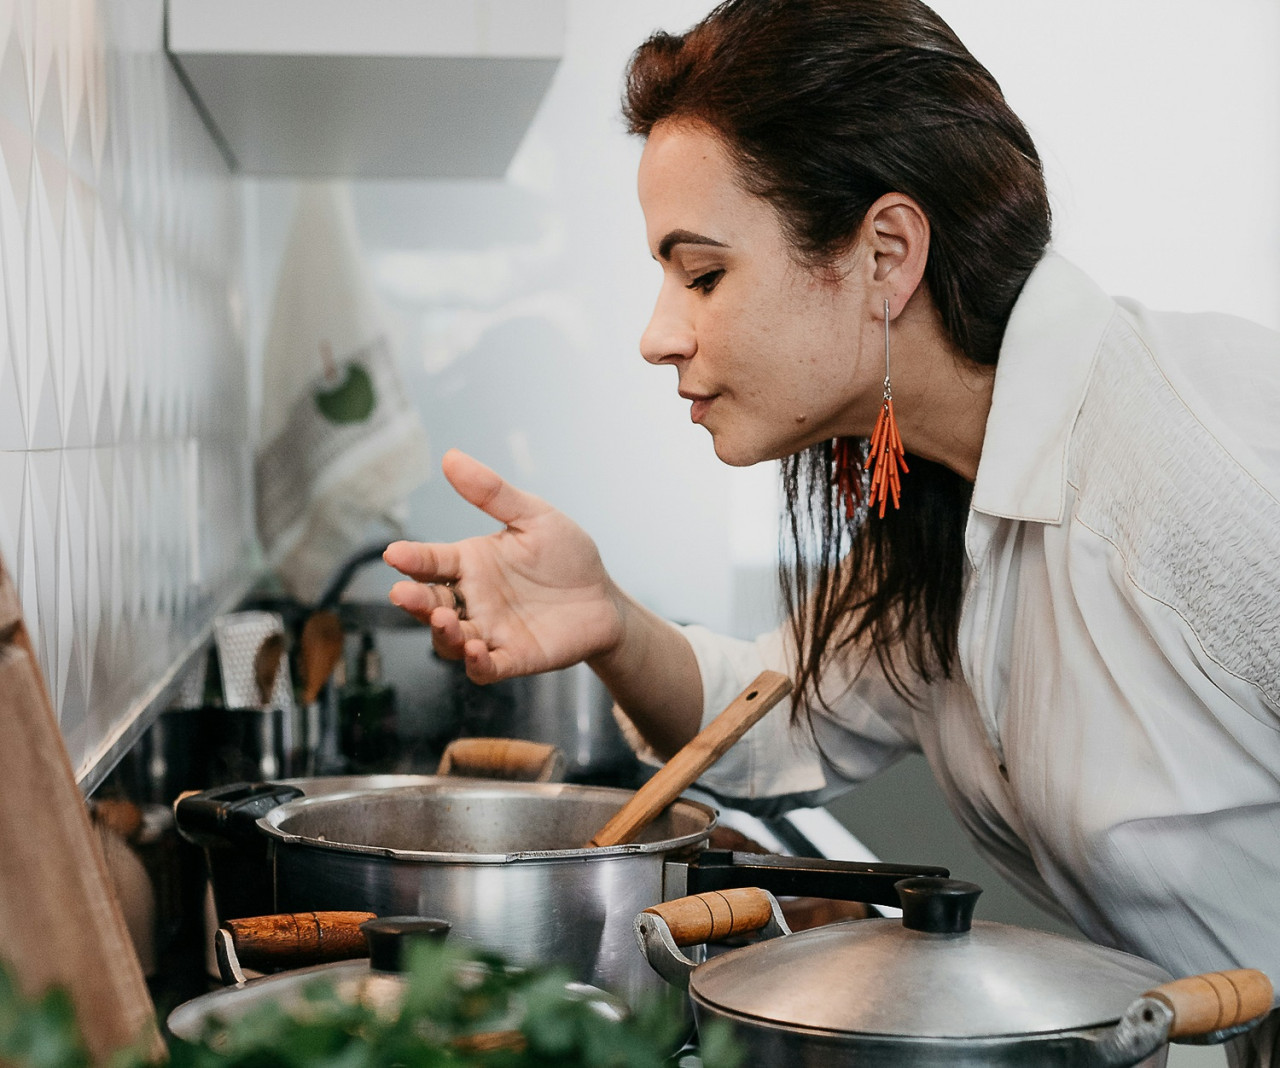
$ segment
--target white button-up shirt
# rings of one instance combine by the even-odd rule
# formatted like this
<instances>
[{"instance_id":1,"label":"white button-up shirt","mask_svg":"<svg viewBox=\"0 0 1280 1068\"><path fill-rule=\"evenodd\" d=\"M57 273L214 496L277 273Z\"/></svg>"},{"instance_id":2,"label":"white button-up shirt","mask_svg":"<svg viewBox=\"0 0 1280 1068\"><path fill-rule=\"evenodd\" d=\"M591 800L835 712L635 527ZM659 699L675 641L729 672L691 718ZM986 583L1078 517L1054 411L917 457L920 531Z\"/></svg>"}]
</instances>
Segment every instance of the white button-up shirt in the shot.
<instances>
[{"instance_id":1,"label":"white button-up shirt","mask_svg":"<svg viewBox=\"0 0 1280 1068\"><path fill-rule=\"evenodd\" d=\"M789 706L777 708L702 780L711 791L764 806L821 803L909 751L923 750L954 813L990 863L1043 906L1068 915L1090 939L1153 959L1176 975L1237 966L1258 967L1280 980L1280 335L1228 316L1155 313L1107 295L1064 259L1051 254L1034 270L1015 306L1004 338L967 529L966 587L959 632L960 676L918 692L918 708L895 697L872 662L853 683L834 666L823 683L835 714L814 716L820 748L788 726ZM687 627L702 673L707 719L720 710L764 667L790 672L792 659L782 631L745 643Z\"/></svg>"}]
</instances>

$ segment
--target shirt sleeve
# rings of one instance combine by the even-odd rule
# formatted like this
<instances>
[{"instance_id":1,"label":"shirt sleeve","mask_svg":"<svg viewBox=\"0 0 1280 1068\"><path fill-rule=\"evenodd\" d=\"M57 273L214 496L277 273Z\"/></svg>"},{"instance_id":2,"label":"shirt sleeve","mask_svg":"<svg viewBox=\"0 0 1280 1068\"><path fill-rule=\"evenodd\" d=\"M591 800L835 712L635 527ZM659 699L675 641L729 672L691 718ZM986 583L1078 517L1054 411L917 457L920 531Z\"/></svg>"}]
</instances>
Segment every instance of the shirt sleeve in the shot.
<instances>
[{"instance_id":1,"label":"shirt sleeve","mask_svg":"<svg viewBox=\"0 0 1280 1068\"><path fill-rule=\"evenodd\" d=\"M834 666L825 676L823 691L833 713L814 713L812 724L792 722L793 701L784 698L699 780L698 787L747 811L766 817L796 807L811 807L822 804L917 748L912 732L910 710L880 675L873 660L854 680ZM691 624L680 628L695 653L703 686L702 727L706 726L764 669L792 675L793 664L784 631L776 631L751 641L727 637ZM649 764L662 762L652 751L637 743L637 754ZM637 739L620 710L615 710L634 745Z\"/></svg>"}]
</instances>

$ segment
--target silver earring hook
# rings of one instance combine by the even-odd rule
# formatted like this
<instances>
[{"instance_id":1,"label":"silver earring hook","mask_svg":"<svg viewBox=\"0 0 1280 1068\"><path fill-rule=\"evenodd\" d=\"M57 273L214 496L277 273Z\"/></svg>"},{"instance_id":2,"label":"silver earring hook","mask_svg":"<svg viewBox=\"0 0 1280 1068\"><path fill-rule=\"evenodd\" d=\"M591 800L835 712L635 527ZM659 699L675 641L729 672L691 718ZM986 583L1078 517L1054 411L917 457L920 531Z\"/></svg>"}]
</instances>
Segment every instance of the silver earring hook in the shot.
<instances>
[{"instance_id":1,"label":"silver earring hook","mask_svg":"<svg viewBox=\"0 0 1280 1068\"><path fill-rule=\"evenodd\" d=\"M884 382L888 383L888 301L884 301Z\"/></svg>"},{"instance_id":2,"label":"silver earring hook","mask_svg":"<svg viewBox=\"0 0 1280 1068\"><path fill-rule=\"evenodd\" d=\"M885 350L885 371L884 386L887 391L890 387L890 344L889 335L890 313L890 306L889 302L886 298L884 301L884 328Z\"/></svg>"}]
</instances>

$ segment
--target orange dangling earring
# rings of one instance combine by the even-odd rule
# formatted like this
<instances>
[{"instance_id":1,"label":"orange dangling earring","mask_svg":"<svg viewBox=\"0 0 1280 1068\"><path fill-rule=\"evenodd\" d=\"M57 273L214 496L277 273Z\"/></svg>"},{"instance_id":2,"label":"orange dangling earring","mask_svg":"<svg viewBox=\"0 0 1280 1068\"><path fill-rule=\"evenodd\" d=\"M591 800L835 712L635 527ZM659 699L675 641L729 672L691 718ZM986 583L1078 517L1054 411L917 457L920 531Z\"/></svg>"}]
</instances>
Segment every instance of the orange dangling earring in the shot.
<instances>
[{"instance_id":1,"label":"orange dangling earring","mask_svg":"<svg viewBox=\"0 0 1280 1068\"><path fill-rule=\"evenodd\" d=\"M882 406L871 436L868 457L871 474L867 509L878 507L878 516L883 517L890 497L895 509L899 508L900 474L909 470L894 413L890 380L889 301L884 300L885 344L885 371Z\"/></svg>"},{"instance_id":2,"label":"orange dangling earring","mask_svg":"<svg viewBox=\"0 0 1280 1068\"><path fill-rule=\"evenodd\" d=\"M866 439L844 437L834 439L832 447L833 472L832 483L837 489L839 500L843 502L846 519L860 523L865 516L865 501L868 477L866 466ZM859 516L859 510L864 514Z\"/></svg>"}]
</instances>

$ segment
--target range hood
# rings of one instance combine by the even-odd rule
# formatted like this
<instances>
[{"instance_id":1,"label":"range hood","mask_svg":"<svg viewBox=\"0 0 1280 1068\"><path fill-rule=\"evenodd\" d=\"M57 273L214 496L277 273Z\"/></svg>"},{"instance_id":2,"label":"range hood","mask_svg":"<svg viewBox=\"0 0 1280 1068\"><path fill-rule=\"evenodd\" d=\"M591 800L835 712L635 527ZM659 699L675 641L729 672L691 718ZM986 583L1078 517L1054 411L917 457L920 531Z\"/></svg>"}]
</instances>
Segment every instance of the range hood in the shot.
<instances>
[{"instance_id":1,"label":"range hood","mask_svg":"<svg viewBox=\"0 0 1280 1068\"><path fill-rule=\"evenodd\" d=\"M502 177L541 101L562 54L565 29L565 0L167 0L167 47L175 67L234 169L246 175L303 178L345 178Z\"/></svg>"}]
</instances>

